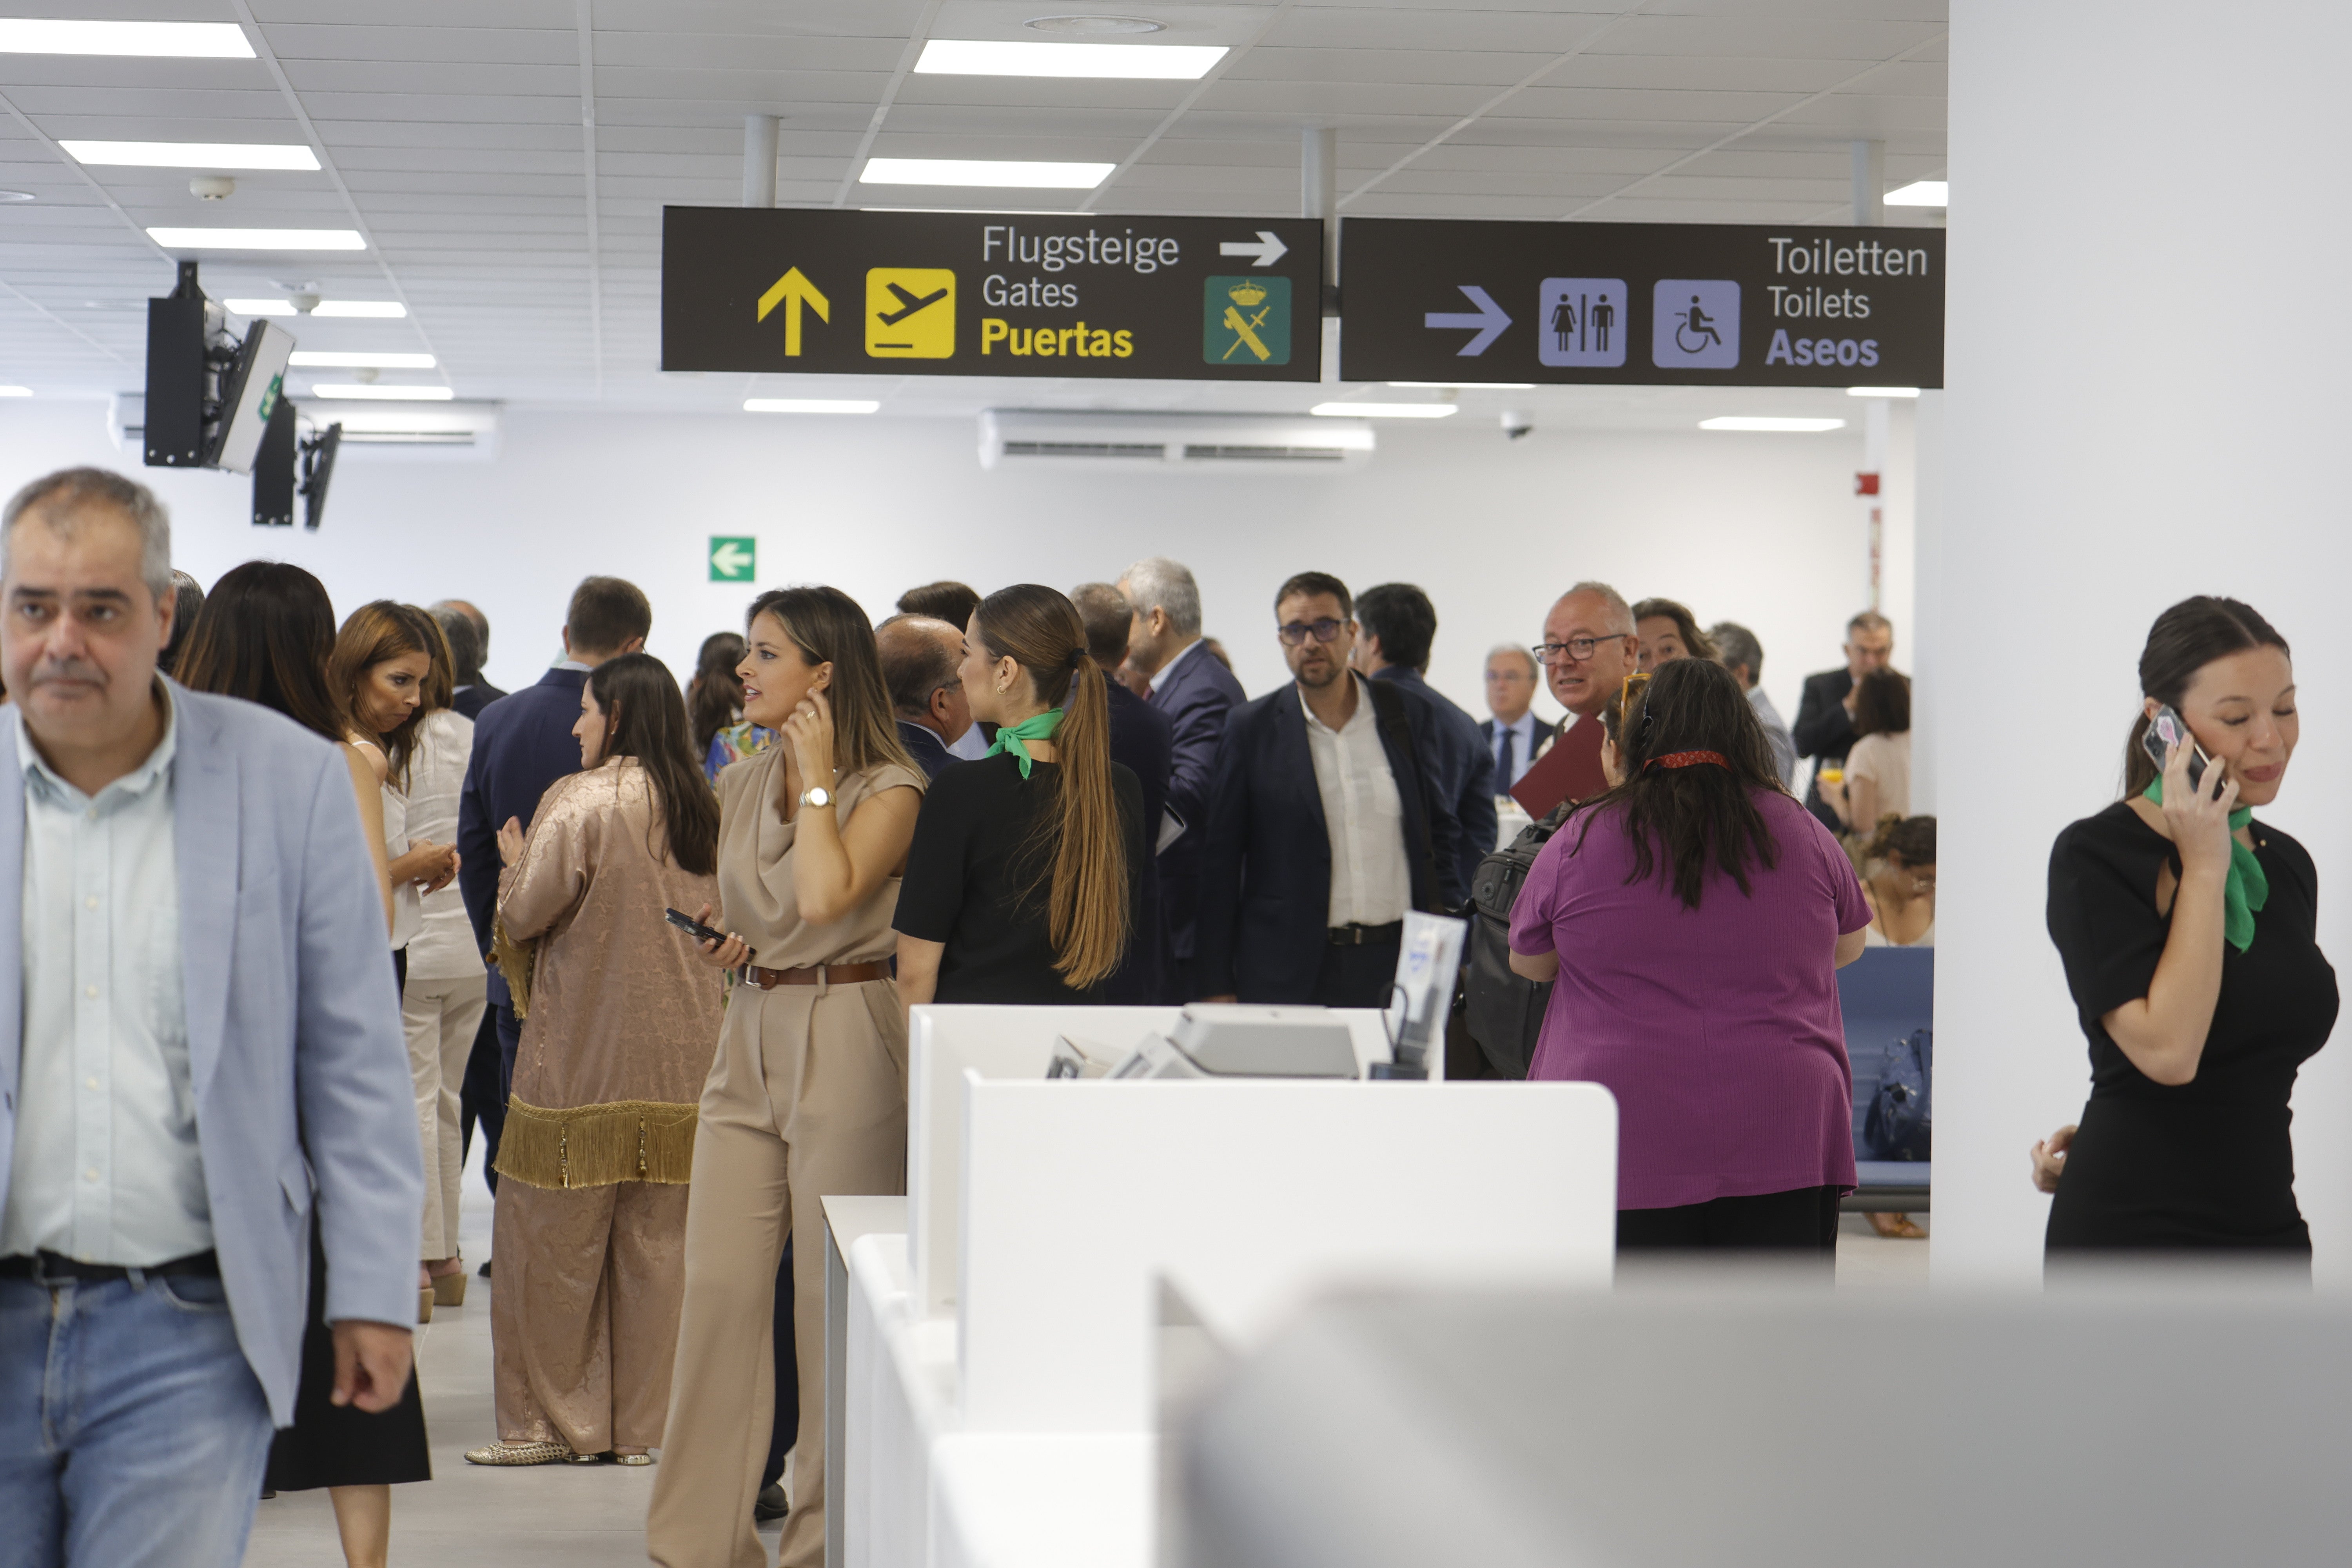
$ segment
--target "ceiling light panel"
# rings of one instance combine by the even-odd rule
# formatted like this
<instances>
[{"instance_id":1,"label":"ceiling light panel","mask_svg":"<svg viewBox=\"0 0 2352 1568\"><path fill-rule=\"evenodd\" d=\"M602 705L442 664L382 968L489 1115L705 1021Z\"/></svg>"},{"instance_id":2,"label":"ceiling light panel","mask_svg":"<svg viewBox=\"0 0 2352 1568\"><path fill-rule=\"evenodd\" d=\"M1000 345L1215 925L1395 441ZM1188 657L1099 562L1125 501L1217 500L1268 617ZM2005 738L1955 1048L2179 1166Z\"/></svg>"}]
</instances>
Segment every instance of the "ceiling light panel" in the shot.
<instances>
[{"instance_id":1,"label":"ceiling light panel","mask_svg":"<svg viewBox=\"0 0 2352 1568\"><path fill-rule=\"evenodd\" d=\"M1857 386L1846 388L1847 395L1854 397L1901 399L1916 399L1920 395L1921 389L1916 387L1881 387Z\"/></svg>"},{"instance_id":2,"label":"ceiling light panel","mask_svg":"<svg viewBox=\"0 0 2352 1568\"><path fill-rule=\"evenodd\" d=\"M319 383L311 385L310 394L321 398L398 401L448 401L454 397L453 389L445 386Z\"/></svg>"},{"instance_id":3,"label":"ceiling light panel","mask_svg":"<svg viewBox=\"0 0 2352 1568\"><path fill-rule=\"evenodd\" d=\"M408 314L406 305L395 300L327 300L320 302L312 312L313 316L325 317L390 319L404 319Z\"/></svg>"},{"instance_id":4,"label":"ceiling light panel","mask_svg":"<svg viewBox=\"0 0 2352 1568\"><path fill-rule=\"evenodd\" d=\"M284 170L315 172L321 167L310 146L300 144L268 144L61 140L58 144L79 162L86 165L188 168L217 170Z\"/></svg>"},{"instance_id":5,"label":"ceiling light panel","mask_svg":"<svg viewBox=\"0 0 2352 1568\"><path fill-rule=\"evenodd\" d=\"M1837 418L1758 416L1719 416L1701 421L1698 427L1704 430L1772 433L1818 433L1843 428L1846 421Z\"/></svg>"},{"instance_id":6,"label":"ceiling light panel","mask_svg":"<svg viewBox=\"0 0 2352 1568\"><path fill-rule=\"evenodd\" d=\"M802 398L765 398L754 397L744 400L744 411L764 413L863 415L877 413L880 405L877 400Z\"/></svg>"},{"instance_id":7,"label":"ceiling light panel","mask_svg":"<svg viewBox=\"0 0 2352 1568\"><path fill-rule=\"evenodd\" d=\"M1308 412L1313 416L1335 417L1409 418L1429 419L1447 417L1458 412L1457 406L1450 404L1346 402L1328 402L1313 405Z\"/></svg>"},{"instance_id":8,"label":"ceiling light panel","mask_svg":"<svg viewBox=\"0 0 2352 1568\"><path fill-rule=\"evenodd\" d=\"M366 249L366 240L354 229L215 228L209 227L149 227L146 232L157 244L168 249L205 250L319 251L354 251Z\"/></svg>"},{"instance_id":9,"label":"ceiling light panel","mask_svg":"<svg viewBox=\"0 0 2352 1568\"><path fill-rule=\"evenodd\" d=\"M1229 51L1225 46L1134 45L1069 43L971 41L932 39L912 69L918 74L1193 80L1208 73Z\"/></svg>"},{"instance_id":10,"label":"ceiling light panel","mask_svg":"<svg viewBox=\"0 0 2352 1568\"><path fill-rule=\"evenodd\" d=\"M299 313L289 300L278 299L250 299L230 298L221 300L223 307L232 314L249 317L293 317Z\"/></svg>"},{"instance_id":11,"label":"ceiling light panel","mask_svg":"<svg viewBox=\"0 0 2352 1568\"><path fill-rule=\"evenodd\" d=\"M360 368L430 370L436 367L434 354L425 353L312 351L296 350L290 355L290 364L297 368Z\"/></svg>"},{"instance_id":12,"label":"ceiling light panel","mask_svg":"<svg viewBox=\"0 0 2352 1568\"><path fill-rule=\"evenodd\" d=\"M236 24L15 18L0 18L0 53L228 58L252 59L257 57Z\"/></svg>"},{"instance_id":13,"label":"ceiling light panel","mask_svg":"<svg viewBox=\"0 0 2352 1568\"><path fill-rule=\"evenodd\" d=\"M915 159L870 157L860 175L861 184L1017 188L1091 189L1101 184L1116 167L1114 163Z\"/></svg>"},{"instance_id":14,"label":"ceiling light panel","mask_svg":"<svg viewBox=\"0 0 2352 1568\"><path fill-rule=\"evenodd\" d=\"M24 385L0 384L0 398L20 398L33 396L32 389Z\"/></svg>"},{"instance_id":15,"label":"ceiling light panel","mask_svg":"<svg viewBox=\"0 0 2352 1568\"><path fill-rule=\"evenodd\" d=\"M1887 193L1884 199L1885 205L1895 206L1945 207L1948 205L1948 182L1922 180L1914 182Z\"/></svg>"}]
</instances>

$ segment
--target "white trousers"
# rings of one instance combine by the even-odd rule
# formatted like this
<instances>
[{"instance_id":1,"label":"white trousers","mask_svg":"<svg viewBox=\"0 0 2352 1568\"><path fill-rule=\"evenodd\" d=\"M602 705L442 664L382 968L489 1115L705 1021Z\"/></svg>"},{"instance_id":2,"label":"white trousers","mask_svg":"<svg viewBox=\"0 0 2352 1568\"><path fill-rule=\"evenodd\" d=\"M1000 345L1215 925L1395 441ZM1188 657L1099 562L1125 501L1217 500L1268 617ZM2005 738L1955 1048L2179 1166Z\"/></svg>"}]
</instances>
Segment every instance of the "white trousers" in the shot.
<instances>
[{"instance_id":1,"label":"white trousers","mask_svg":"<svg viewBox=\"0 0 2352 1568\"><path fill-rule=\"evenodd\" d=\"M415 1085L425 1186L420 1258L433 1262L459 1254L459 1189L463 1163L459 1095L471 1050L486 1005L487 972L455 979L407 978L403 999L403 1017Z\"/></svg>"}]
</instances>

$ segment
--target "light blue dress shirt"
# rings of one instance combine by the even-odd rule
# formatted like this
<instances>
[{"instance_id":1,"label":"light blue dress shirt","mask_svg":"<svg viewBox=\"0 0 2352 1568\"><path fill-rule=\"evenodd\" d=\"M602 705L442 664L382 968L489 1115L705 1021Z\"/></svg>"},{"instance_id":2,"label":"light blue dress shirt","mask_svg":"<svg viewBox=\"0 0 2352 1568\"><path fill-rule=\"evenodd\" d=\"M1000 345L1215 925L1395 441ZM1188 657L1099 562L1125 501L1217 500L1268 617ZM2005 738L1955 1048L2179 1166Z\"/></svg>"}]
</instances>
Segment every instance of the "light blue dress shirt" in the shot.
<instances>
[{"instance_id":1,"label":"light blue dress shirt","mask_svg":"<svg viewBox=\"0 0 2352 1568\"><path fill-rule=\"evenodd\" d=\"M46 1250L91 1263L152 1265L212 1248L214 1237L194 1113L184 1000L173 789L179 715L163 684L167 717L163 737L142 764L89 797L47 767L16 714L10 716L25 784L25 858L22 893L23 1039L15 1142L5 1213L0 1213L0 1257Z\"/></svg>"}]
</instances>

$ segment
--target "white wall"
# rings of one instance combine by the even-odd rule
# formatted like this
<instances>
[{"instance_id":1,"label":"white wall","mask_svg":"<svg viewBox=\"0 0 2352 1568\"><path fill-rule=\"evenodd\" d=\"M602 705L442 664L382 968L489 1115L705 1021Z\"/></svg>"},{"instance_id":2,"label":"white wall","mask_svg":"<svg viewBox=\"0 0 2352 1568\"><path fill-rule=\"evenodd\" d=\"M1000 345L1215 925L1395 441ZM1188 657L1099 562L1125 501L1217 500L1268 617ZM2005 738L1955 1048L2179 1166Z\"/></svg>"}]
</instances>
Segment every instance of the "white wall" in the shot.
<instances>
[{"instance_id":1,"label":"white wall","mask_svg":"<svg viewBox=\"0 0 2352 1568\"><path fill-rule=\"evenodd\" d=\"M2087 1057L2044 926L2047 852L2062 826L2116 799L2146 628L2165 605L2200 591L2248 599L2297 646L2304 741L2281 799L2264 816L2304 840L2320 870L2320 943L2341 961L2347 955L2346 655L2334 621L2344 610L2343 465L2352 318L2340 300L2352 216L2338 199L2344 121L2339 63L2352 49L2352 9L2293 3L2235 15L2226 26L2186 0L1957 0L1952 9L1950 284L1943 505L1931 507L1923 555L1940 560L1933 647L1942 816L1935 1267L1939 1279L2035 1277L2046 1205L2027 1184L2028 1144L2080 1110ZM2322 1279L2352 1277L2352 1042L2340 1038L2308 1068L2294 1103L2299 1196L2312 1223Z\"/></svg>"},{"instance_id":2,"label":"white wall","mask_svg":"<svg viewBox=\"0 0 2352 1568\"><path fill-rule=\"evenodd\" d=\"M1285 679L1271 626L1271 592L1294 570L1329 569L1358 588L1389 578L1419 582L1432 594L1443 619L1432 679L1482 716L1480 669L1493 642L1534 642L1551 599L1579 577L1608 579L1632 598L1661 593L1687 601L1704 620L1739 619L1756 630L1768 652L1767 686L1791 719L1802 674L1837 663L1843 626L1867 589L1863 521L1851 492L1861 447L1853 430L1825 436L1540 432L1512 444L1493 430L1381 429L1382 450L1365 469L1343 475L1121 475L979 469L974 426L963 421L510 413L497 458L485 462L400 462L346 448L322 531L253 530L247 481L233 476L141 469L108 442L99 405L0 405L0 486L78 460L125 468L154 483L173 509L180 564L204 581L256 554L295 560L320 574L343 612L370 597L475 599L493 620L492 678L502 686L527 683L551 658L570 587L588 572L620 574L645 586L656 608L652 648L683 677L704 634L740 624L750 591L706 582L705 544L710 534L758 535L760 584L831 581L880 616L906 586L945 575L987 590L1026 578L1067 587L1160 552L1190 563L1202 582L1208 631L1226 642L1253 693Z\"/></svg>"}]
</instances>

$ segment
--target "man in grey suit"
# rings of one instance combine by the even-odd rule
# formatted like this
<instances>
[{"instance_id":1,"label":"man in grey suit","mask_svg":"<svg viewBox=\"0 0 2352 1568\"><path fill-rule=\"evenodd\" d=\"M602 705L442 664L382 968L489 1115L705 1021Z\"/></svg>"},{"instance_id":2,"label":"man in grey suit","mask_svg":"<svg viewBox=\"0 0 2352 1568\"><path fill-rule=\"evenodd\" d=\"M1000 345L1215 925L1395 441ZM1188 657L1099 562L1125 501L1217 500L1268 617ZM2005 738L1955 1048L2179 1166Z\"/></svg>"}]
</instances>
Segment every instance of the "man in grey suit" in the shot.
<instances>
[{"instance_id":1,"label":"man in grey suit","mask_svg":"<svg viewBox=\"0 0 2352 1568\"><path fill-rule=\"evenodd\" d=\"M292 1420L306 1312L313 1205L324 1240L337 1402L376 1412L396 1403L409 1377L423 1173L382 903L345 760L335 747L261 707L177 689L154 668L173 622L167 519L145 488L104 470L79 468L34 481L0 511L0 663L13 703L0 717L0 885L22 891L0 901L0 1508L12 1563L233 1568L241 1559L274 1426Z\"/></svg>"}]
</instances>

